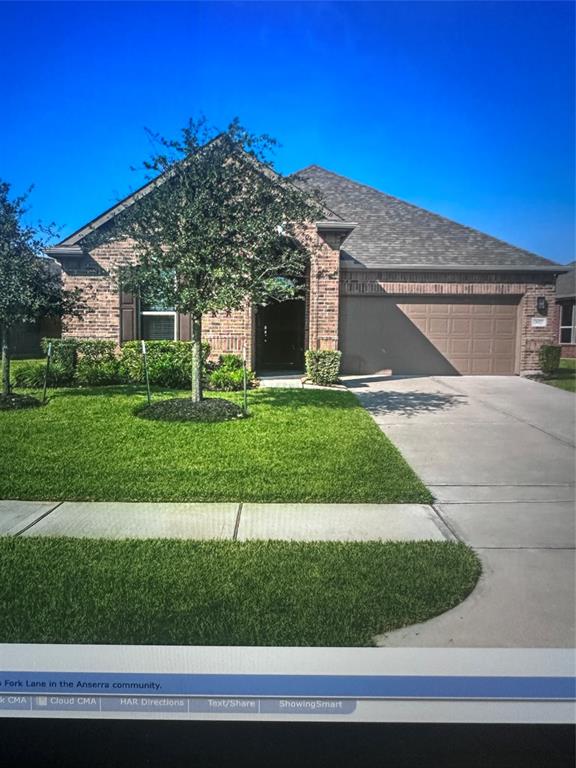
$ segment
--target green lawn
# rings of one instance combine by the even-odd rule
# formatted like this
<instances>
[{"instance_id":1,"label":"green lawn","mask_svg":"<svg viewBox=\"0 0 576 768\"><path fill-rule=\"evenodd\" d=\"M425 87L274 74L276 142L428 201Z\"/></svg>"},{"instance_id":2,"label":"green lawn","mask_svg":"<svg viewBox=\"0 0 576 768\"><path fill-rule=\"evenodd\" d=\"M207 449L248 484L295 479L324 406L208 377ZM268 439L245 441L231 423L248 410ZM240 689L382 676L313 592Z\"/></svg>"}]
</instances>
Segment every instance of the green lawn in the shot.
<instances>
[{"instance_id":1,"label":"green lawn","mask_svg":"<svg viewBox=\"0 0 576 768\"><path fill-rule=\"evenodd\" d=\"M561 360L560 368L552 378L546 380L547 383L567 391L576 392L576 359L571 359L565 358Z\"/></svg>"},{"instance_id":2,"label":"green lawn","mask_svg":"<svg viewBox=\"0 0 576 768\"><path fill-rule=\"evenodd\" d=\"M239 421L207 424L151 421L136 417L134 411L146 402L141 387L54 390L46 407L27 410L0 412L0 498L62 500L318 502L429 502L432 496L351 393L339 391L262 389L250 393L251 418ZM164 391L153 396L168 397L178 394ZM226 394L230 399L241 402L238 394Z\"/></svg>"},{"instance_id":3,"label":"green lawn","mask_svg":"<svg viewBox=\"0 0 576 768\"><path fill-rule=\"evenodd\" d=\"M312 646L368 646L376 634L428 619L458 604L471 592L481 571L476 554L460 543L447 542L257 542L149 540L113 541L61 538L0 538L1 615L0 642Z\"/></svg>"}]
</instances>

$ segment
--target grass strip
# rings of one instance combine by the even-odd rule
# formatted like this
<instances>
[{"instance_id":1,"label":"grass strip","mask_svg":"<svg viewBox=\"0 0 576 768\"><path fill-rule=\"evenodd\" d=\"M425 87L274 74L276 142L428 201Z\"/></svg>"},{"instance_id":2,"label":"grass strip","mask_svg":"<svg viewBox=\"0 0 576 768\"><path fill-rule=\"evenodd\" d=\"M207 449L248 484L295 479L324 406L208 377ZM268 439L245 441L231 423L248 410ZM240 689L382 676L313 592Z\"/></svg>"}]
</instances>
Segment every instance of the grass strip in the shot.
<instances>
[{"instance_id":1,"label":"grass strip","mask_svg":"<svg viewBox=\"0 0 576 768\"><path fill-rule=\"evenodd\" d=\"M369 646L377 634L431 618L458 604L471 592L480 574L480 560L463 544L451 542L305 542L251 541L107 540L37 537L0 537L1 617L0 642L284 646Z\"/></svg>"},{"instance_id":2,"label":"grass strip","mask_svg":"<svg viewBox=\"0 0 576 768\"><path fill-rule=\"evenodd\" d=\"M546 380L546 383L550 384L565 391L576 392L576 359L571 359L565 358L560 361L560 367L556 373L551 378Z\"/></svg>"}]
</instances>

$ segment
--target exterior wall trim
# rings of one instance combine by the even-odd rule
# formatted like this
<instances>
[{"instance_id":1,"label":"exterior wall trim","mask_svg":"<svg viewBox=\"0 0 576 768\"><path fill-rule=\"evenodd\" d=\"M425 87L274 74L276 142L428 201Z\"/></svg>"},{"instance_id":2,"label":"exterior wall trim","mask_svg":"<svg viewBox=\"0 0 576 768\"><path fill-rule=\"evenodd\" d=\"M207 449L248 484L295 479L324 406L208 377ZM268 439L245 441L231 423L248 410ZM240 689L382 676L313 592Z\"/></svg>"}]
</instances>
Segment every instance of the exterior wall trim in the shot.
<instances>
[{"instance_id":1,"label":"exterior wall trim","mask_svg":"<svg viewBox=\"0 0 576 768\"><path fill-rule=\"evenodd\" d=\"M563 265L481 265L445 264L441 265L427 264L411 264L383 267L368 267L359 263L342 263L342 269L347 271L366 272L378 271L383 273L402 272L426 272L443 273L456 272L460 273L471 272L505 273L510 272L515 273L524 272L563 274L571 269Z\"/></svg>"}]
</instances>

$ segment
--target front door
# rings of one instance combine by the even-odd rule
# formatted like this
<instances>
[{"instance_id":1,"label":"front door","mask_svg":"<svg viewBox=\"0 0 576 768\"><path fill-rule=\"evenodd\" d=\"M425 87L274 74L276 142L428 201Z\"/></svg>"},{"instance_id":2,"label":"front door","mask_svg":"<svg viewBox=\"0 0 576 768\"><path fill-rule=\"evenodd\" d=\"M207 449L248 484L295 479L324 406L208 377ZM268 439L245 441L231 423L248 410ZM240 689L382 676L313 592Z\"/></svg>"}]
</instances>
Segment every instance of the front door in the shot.
<instances>
[{"instance_id":1,"label":"front door","mask_svg":"<svg viewBox=\"0 0 576 768\"><path fill-rule=\"evenodd\" d=\"M258 371L302 371L304 367L305 303L304 299L292 299L281 302L273 302L265 306L258 307L256 317L256 366Z\"/></svg>"}]
</instances>

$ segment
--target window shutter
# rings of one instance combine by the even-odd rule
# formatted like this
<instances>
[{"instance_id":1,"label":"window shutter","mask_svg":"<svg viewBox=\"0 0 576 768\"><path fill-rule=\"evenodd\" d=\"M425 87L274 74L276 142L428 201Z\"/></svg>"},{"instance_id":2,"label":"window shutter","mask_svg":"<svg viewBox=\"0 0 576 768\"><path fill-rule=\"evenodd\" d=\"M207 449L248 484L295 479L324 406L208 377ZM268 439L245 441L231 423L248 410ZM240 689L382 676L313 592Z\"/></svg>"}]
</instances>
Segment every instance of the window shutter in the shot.
<instances>
[{"instance_id":1,"label":"window shutter","mask_svg":"<svg viewBox=\"0 0 576 768\"><path fill-rule=\"evenodd\" d=\"M134 340L138 338L138 325L137 298L135 294L125 292L121 290L120 293L120 343Z\"/></svg>"},{"instance_id":2,"label":"window shutter","mask_svg":"<svg viewBox=\"0 0 576 768\"><path fill-rule=\"evenodd\" d=\"M184 341L191 341L191 320L190 315L180 314L178 315L179 329L179 340Z\"/></svg>"}]
</instances>

